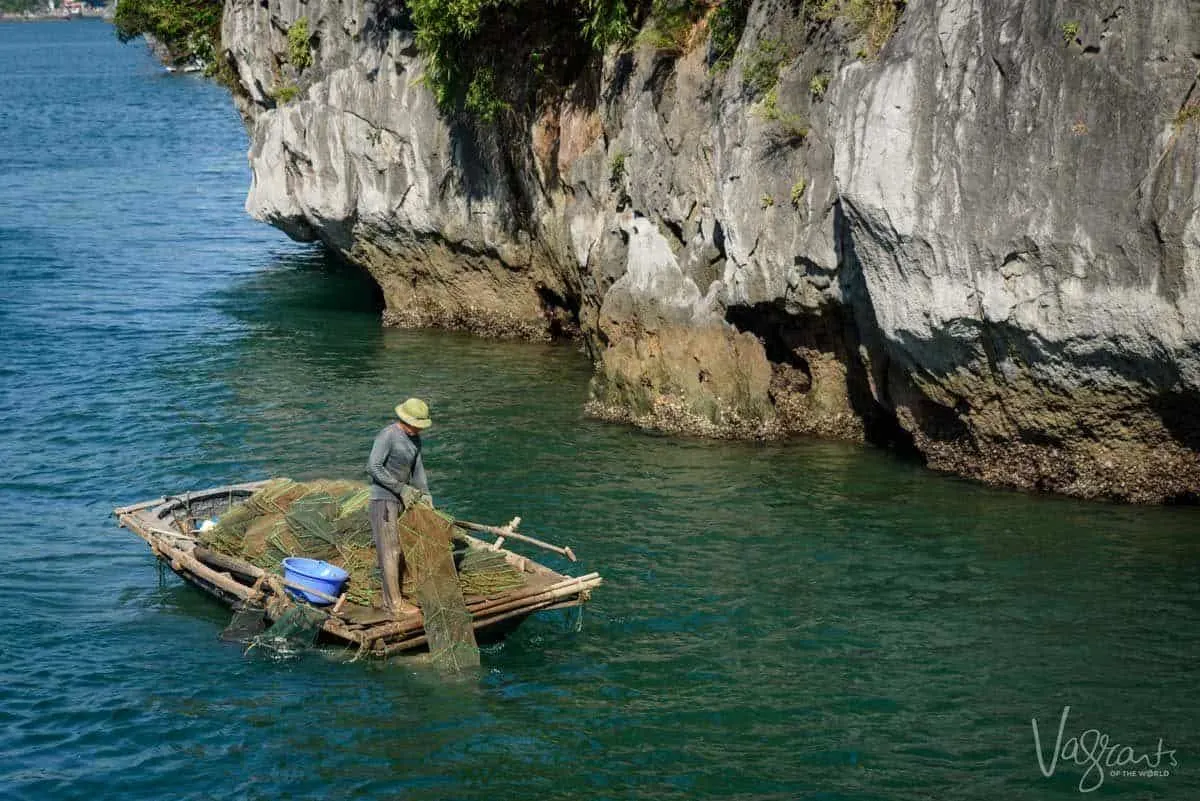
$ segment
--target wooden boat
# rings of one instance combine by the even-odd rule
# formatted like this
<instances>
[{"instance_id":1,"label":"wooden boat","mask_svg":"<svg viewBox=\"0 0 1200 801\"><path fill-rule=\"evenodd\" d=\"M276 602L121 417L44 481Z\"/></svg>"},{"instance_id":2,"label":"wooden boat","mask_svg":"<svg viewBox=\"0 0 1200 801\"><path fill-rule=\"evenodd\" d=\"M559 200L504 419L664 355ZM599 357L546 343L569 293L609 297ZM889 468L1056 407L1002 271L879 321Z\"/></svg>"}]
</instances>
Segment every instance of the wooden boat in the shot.
<instances>
[{"instance_id":1,"label":"wooden boat","mask_svg":"<svg viewBox=\"0 0 1200 801\"><path fill-rule=\"evenodd\" d=\"M184 580L235 608L247 603L265 608L268 621L276 620L299 603L286 591L283 578L242 560L208 550L198 542L193 532L197 522L218 516L262 487L266 481L220 487L152 500L114 509L119 524L143 538L154 553ZM478 642L495 642L536 612L581 606L603 581L597 572L573 578L556 572L532 560L501 547L501 540L491 543L468 536L471 547L491 548L504 554L506 560L525 574L525 586L495 595L465 597ZM363 654L382 657L427 647L423 615L414 607L395 618L385 610L348 603L344 597L332 606L322 627L321 640L356 648ZM499 535L539 542L508 529L492 529ZM546 545L573 558L569 548L559 549Z\"/></svg>"}]
</instances>

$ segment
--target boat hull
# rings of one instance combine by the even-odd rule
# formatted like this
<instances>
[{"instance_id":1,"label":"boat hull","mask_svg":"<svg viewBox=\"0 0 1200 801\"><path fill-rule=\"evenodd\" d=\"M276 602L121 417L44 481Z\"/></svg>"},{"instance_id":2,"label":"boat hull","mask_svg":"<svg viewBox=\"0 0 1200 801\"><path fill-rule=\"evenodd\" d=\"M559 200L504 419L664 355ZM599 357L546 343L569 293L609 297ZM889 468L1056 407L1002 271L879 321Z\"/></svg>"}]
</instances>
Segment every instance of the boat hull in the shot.
<instances>
[{"instance_id":1,"label":"boat hull","mask_svg":"<svg viewBox=\"0 0 1200 801\"><path fill-rule=\"evenodd\" d=\"M235 558L212 553L203 547L192 534L196 522L217 516L261 487L265 481L219 487L151 500L113 510L120 525L138 535L163 562L180 578L232 608L249 603L264 607L268 620L274 621L299 603L285 589L282 578ZM494 548L523 573L527 581L523 588L488 596L468 596L466 600L478 641L484 643L497 642L536 612L580 606L590 598L590 593L603 582L597 573L576 577L564 576L528 558L469 536L472 547ZM395 617L382 610L346 603L342 600L329 614L322 626L322 640L356 649L364 655L383 656L427 649L423 615L417 608Z\"/></svg>"}]
</instances>

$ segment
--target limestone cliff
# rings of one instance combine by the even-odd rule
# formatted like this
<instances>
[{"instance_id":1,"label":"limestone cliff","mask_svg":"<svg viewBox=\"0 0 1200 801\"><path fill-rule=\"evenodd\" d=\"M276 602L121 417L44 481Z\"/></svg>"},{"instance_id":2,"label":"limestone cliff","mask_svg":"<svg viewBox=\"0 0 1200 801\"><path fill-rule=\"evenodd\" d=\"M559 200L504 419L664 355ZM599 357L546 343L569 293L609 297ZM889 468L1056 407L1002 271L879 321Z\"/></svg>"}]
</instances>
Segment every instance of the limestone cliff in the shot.
<instances>
[{"instance_id":1,"label":"limestone cliff","mask_svg":"<svg viewBox=\"0 0 1200 801\"><path fill-rule=\"evenodd\" d=\"M931 466L1001 484L1136 501L1196 499L1200 486L1200 6L1188 0L1067 4L1050 0L912 0L887 42L872 42L847 20L782 0L754 1L732 62L714 67L703 17L678 48L645 42L586 61L552 100L494 127L445 117L422 82L422 64L402 6L364 0L226 0L222 36L252 141L249 212L300 239L318 239L371 272L384 291L386 323L459 327L487 334L537 337L580 332L596 362L593 410L644 425L723 436L775 436L800 433L906 443L921 451ZM288 60L287 31L305 17L313 63L300 71Z\"/></svg>"}]
</instances>

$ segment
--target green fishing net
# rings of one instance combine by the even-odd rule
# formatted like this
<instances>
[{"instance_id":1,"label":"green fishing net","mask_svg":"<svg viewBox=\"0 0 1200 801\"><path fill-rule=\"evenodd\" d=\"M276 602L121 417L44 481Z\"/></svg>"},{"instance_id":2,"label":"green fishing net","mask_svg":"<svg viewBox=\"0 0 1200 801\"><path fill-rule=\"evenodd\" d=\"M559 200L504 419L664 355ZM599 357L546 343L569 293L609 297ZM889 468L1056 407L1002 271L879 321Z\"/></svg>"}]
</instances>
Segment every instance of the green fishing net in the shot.
<instances>
[{"instance_id":1,"label":"green fishing net","mask_svg":"<svg viewBox=\"0 0 1200 801\"><path fill-rule=\"evenodd\" d=\"M286 611L267 629L251 638L246 652L256 648L267 651L277 656L290 656L295 655L313 646L327 617L326 613L306 604L295 604Z\"/></svg>"},{"instance_id":2,"label":"green fishing net","mask_svg":"<svg viewBox=\"0 0 1200 801\"><path fill-rule=\"evenodd\" d=\"M485 548L469 548L463 552L458 562L459 580L464 593L470 595L494 595L518 588L525 584L524 574L506 561L504 554Z\"/></svg>"},{"instance_id":3,"label":"green fishing net","mask_svg":"<svg viewBox=\"0 0 1200 801\"><path fill-rule=\"evenodd\" d=\"M458 577L451 546L454 538L453 522L427 505L419 504L405 510L398 522L399 539L404 558L405 572L410 576L415 597L422 610L429 650L433 661L444 669L454 671L480 666L480 658L472 622Z\"/></svg>"},{"instance_id":4,"label":"green fishing net","mask_svg":"<svg viewBox=\"0 0 1200 801\"><path fill-rule=\"evenodd\" d=\"M248 498L222 514L213 528L200 534L202 544L214 551L243 559L274 574L282 574L281 560L293 556L321 559L345 569L350 575L346 589L348 602L366 606L380 606L382 588L368 511L369 489L363 483L338 480L317 480L303 483L281 478L270 481ZM506 561L503 554L484 548L464 548L465 541L455 535L445 542L439 540L436 547L450 554L457 547L458 577L462 593L469 595L489 595L519 588L525 583L524 573ZM412 570L405 572L405 595L415 596Z\"/></svg>"},{"instance_id":5,"label":"green fishing net","mask_svg":"<svg viewBox=\"0 0 1200 801\"><path fill-rule=\"evenodd\" d=\"M254 602L240 602L234 606L233 615L230 622L220 635L220 640L249 645L255 637L263 633L267 627L266 608Z\"/></svg>"},{"instance_id":6,"label":"green fishing net","mask_svg":"<svg viewBox=\"0 0 1200 801\"><path fill-rule=\"evenodd\" d=\"M298 556L324 560L343 568L351 575L346 589L349 602L369 606L378 605L381 589L367 506L369 491L364 485L343 481L315 481L301 484L284 478L270 482L245 501L233 507L219 518L216 526L200 535L202 544L215 551L238 557L270 572L281 574L283 558Z\"/></svg>"}]
</instances>

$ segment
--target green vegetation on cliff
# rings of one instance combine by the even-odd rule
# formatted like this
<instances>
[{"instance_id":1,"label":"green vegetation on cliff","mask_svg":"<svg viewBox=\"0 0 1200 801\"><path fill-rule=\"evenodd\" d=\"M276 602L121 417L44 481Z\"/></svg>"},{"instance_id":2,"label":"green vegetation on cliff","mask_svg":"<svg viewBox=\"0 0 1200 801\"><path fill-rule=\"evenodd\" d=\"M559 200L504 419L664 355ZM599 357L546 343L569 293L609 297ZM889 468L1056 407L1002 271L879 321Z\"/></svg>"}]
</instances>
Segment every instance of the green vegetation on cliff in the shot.
<instances>
[{"instance_id":1,"label":"green vegetation on cliff","mask_svg":"<svg viewBox=\"0 0 1200 801\"><path fill-rule=\"evenodd\" d=\"M273 88L269 94L278 104L285 104L290 102L297 97L300 91L299 87L291 83L287 83Z\"/></svg>"},{"instance_id":2,"label":"green vegetation on cliff","mask_svg":"<svg viewBox=\"0 0 1200 801\"><path fill-rule=\"evenodd\" d=\"M426 81L444 112L461 108L490 123L503 111L512 107L514 96L528 94L529 86L501 86L496 75L512 75L508 62L516 58L524 61L522 73L529 74L528 65L537 64L532 76L539 80L550 80L573 60L572 51L600 50L632 35L633 26L626 0L584 0L566 6L544 0L408 0L408 8L416 33L416 43L427 59Z\"/></svg>"},{"instance_id":3,"label":"green vegetation on cliff","mask_svg":"<svg viewBox=\"0 0 1200 801\"><path fill-rule=\"evenodd\" d=\"M300 72L313 64L308 16L302 16L293 23L287 31L288 59Z\"/></svg>"},{"instance_id":4,"label":"green vegetation on cliff","mask_svg":"<svg viewBox=\"0 0 1200 801\"><path fill-rule=\"evenodd\" d=\"M661 52L680 54L690 49L697 24L708 9L708 5L695 0L653 0L649 18L639 37L639 41L648 44Z\"/></svg>"},{"instance_id":5,"label":"green vegetation on cliff","mask_svg":"<svg viewBox=\"0 0 1200 801\"><path fill-rule=\"evenodd\" d=\"M708 40L709 61L717 71L730 65L741 41L753 0L577 0L567 3L556 0L402 0L426 64L425 81L444 113L465 112L468 118L492 124L504 113L535 110L545 89L566 88L591 57L612 45L637 43L668 54L680 54ZM175 63L197 61L209 66L210 74L221 70L220 48L221 0L119 0L113 23L122 42L148 33L165 46ZM801 5L803 17L813 23L842 18L867 39L864 55L875 55L894 31L905 0L805 0ZM770 91L787 56L776 39L763 39L749 55L744 82L752 95L762 97ZM309 18L302 16L287 29L287 60L300 72L314 64ZM829 79L812 84L813 97L820 100ZM29 5L37 0L0 0L0 7Z\"/></svg>"},{"instance_id":6,"label":"green vegetation on cliff","mask_svg":"<svg viewBox=\"0 0 1200 801\"><path fill-rule=\"evenodd\" d=\"M165 46L177 62L198 61L212 67L219 48L222 7L220 0L119 0L113 20L119 40L126 42L147 33Z\"/></svg>"},{"instance_id":7,"label":"green vegetation on cliff","mask_svg":"<svg viewBox=\"0 0 1200 801\"><path fill-rule=\"evenodd\" d=\"M723 0L715 10L709 22L710 36L710 61L716 70L724 69L731 63L745 27L749 11L751 0Z\"/></svg>"},{"instance_id":8,"label":"green vegetation on cliff","mask_svg":"<svg viewBox=\"0 0 1200 801\"><path fill-rule=\"evenodd\" d=\"M1174 125L1177 131L1181 130L1190 123L1195 122L1200 122L1200 101L1193 101L1184 105L1177 114L1174 120Z\"/></svg>"},{"instance_id":9,"label":"green vegetation on cliff","mask_svg":"<svg viewBox=\"0 0 1200 801\"><path fill-rule=\"evenodd\" d=\"M0 12L5 13L15 13L36 12L45 11L47 7L45 0L0 0Z\"/></svg>"},{"instance_id":10,"label":"green vegetation on cliff","mask_svg":"<svg viewBox=\"0 0 1200 801\"><path fill-rule=\"evenodd\" d=\"M866 38L866 45L858 55L872 58L876 56L894 32L906 4L906 0L820 0L820 2L806 3L806 8L811 7L815 19L826 21L840 19L845 21Z\"/></svg>"},{"instance_id":11,"label":"green vegetation on cliff","mask_svg":"<svg viewBox=\"0 0 1200 801\"><path fill-rule=\"evenodd\" d=\"M418 47L426 59L425 81L444 113L466 112L466 118L491 123L507 112L524 112L536 107L543 89L567 86L589 58L612 45L645 45L665 54L680 54L708 40L709 62L717 72L731 63L744 34L752 0L579 0L567 4L554 0L406 0ZM800 4L801 24L823 24L837 19L864 44L859 53L873 58L893 34L906 0L806 0ZM750 54L745 82L753 95L764 96L775 83L781 65L789 56L775 38L760 41ZM827 75L812 86L813 97L822 97L829 81Z\"/></svg>"},{"instance_id":12,"label":"green vegetation on cliff","mask_svg":"<svg viewBox=\"0 0 1200 801\"><path fill-rule=\"evenodd\" d=\"M566 85L589 58L610 46L635 42L665 53L681 53L702 41L700 23L715 5L709 0L578 0L569 4L550 0L406 0L418 47L427 61L425 80L444 112L466 111L470 118L492 123L504 111L519 111L535 103L542 88ZM720 55L729 59L739 40L751 0L728 0L716 4Z\"/></svg>"}]
</instances>

